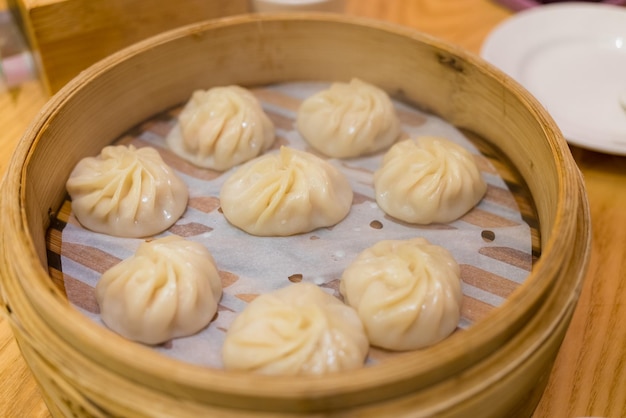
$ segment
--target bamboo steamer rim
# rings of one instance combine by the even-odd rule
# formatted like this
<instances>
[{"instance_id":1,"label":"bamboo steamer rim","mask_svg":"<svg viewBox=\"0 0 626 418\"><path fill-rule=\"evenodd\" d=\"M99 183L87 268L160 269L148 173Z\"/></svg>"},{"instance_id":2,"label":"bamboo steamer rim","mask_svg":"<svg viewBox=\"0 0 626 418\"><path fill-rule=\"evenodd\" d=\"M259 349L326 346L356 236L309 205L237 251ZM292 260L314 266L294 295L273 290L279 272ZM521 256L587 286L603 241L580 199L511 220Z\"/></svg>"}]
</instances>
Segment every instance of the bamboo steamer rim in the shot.
<instances>
[{"instance_id":1,"label":"bamboo steamer rim","mask_svg":"<svg viewBox=\"0 0 626 418\"><path fill-rule=\"evenodd\" d=\"M416 376L429 377L421 383L415 381L413 387L446 378L436 370L439 365L450 362L467 367L479 358L468 360L464 353L471 347L479 348L494 338L498 338L511 323L511 317L522 323L540 298L554 284L544 277L555 277L565 260L562 248L570 246L576 227L576 219L570 215L577 210L580 179L566 144L555 124L536 100L515 82L474 55L427 35L391 24L367 19L321 14L277 14L273 15L244 15L196 24L170 31L132 46L96 64L68 84L48 102L25 134L12 159L4 184L2 204L7 215L2 221L3 226L19 235L22 239L15 240L7 251L13 255L13 262L19 263L19 279L30 301L45 321L58 332L60 336L93 361L129 374L130 378L142 380L144 376L171 384L233 396L244 394L249 397L263 399L332 398L363 390L381 391L383 387L395 388L399 382L414 381ZM253 23L268 24L290 21L315 22L356 26L385 32L435 46L479 69L484 76L498 80L521 97L525 107L541 125L558 166L559 202L568 203L557 206L552 229L542 237L542 255L527 278L525 284L487 318L461 333L457 333L432 348L386 360L383 364L343 373L317 377L272 377L210 369L177 361L130 342L99 326L70 306L64 295L53 285L38 256L27 219L25 188L27 169L35 148L59 111L92 79L116 67L127 59L181 38L199 35L212 29ZM103 341L116 348L100 358ZM151 380L141 382L150 386Z\"/></svg>"}]
</instances>

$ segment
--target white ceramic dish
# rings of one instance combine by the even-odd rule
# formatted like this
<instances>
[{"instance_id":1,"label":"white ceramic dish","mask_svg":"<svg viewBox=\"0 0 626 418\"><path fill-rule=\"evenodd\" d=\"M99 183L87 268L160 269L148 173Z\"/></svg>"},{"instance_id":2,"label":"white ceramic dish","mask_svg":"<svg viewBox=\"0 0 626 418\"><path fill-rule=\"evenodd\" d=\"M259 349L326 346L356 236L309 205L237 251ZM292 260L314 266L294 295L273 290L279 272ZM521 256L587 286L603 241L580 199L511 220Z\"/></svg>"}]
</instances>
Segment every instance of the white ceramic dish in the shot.
<instances>
[{"instance_id":1,"label":"white ceramic dish","mask_svg":"<svg viewBox=\"0 0 626 418\"><path fill-rule=\"evenodd\" d=\"M571 144L598 151L622 155L626 155L626 110L622 102L626 93L626 8L604 4L580 3L558 3L530 9L520 12L502 23L491 32L483 44L481 52L482 57L513 77L532 93L549 111L567 139Z\"/></svg>"},{"instance_id":2,"label":"white ceramic dish","mask_svg":"<svg viewBox=\"0 0 626 418\"><path fill-rule=\"evenodd\" d=\"M549 3L553 3L564 0L497 0L497 2L515 11L525 10L529 8L542 6ZM609 4L622 5L626 5L626 0L587 0L590 1L594 1Z\"/></svg>"}]
</instances>

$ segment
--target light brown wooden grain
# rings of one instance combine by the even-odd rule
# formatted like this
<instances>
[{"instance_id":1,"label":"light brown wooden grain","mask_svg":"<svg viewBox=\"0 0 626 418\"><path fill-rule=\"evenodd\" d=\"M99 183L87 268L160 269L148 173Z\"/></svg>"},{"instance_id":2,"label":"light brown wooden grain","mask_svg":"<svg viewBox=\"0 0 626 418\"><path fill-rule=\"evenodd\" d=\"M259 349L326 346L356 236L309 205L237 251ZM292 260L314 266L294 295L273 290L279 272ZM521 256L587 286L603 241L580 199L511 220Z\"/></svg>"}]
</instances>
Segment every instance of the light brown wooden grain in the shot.
<instances>
[{"instance_id":1,"label":"light brown wooden grain","mask_svg":"<svg viewBox=\"0 0 626 418\"><path fill-rule=\"evenodd\" d=\"M508 10L489 0L453 0L449 1L433 0L395 0L391 1L379 0L347 0L346 13L352 15L385 20L416 28L421 31L457 44L473 52L478 51L483 40L494 26L511 14Z\"/></svg>"},{"instance_id":2,"label":"light brown wooden grain","mask_svg":"<svg viewBox=\"0 0 626 418\"><path fill-rule=\"evenodd\" d=\"M605 155L575 148L574 156L584 175L590 203L593 228L593 241L591 262L579 303L546 388L534 417L557 417L594 416L619 417L626 415L626 329L623 320L626 316L626 210L626 158ZM477 53L484 38L494 26L511 13L489 0L348 0L347 12L356 15L393 21L416 28L451 41L473 52ZM38 417L49 416L32 376L19 356L17 346L11 337L6 320L0 319L0 416L13 417L29 416ZM10 153L24 129L45 101L45 92L34 81L8 94L0 95L0 170L4 173ZM5 7L5 0L0 0L0 11Z\"/></svg>"},{"instance_id":3,"label":"light brown wooden grain","mask_svg":"<svg viewBox=\"0 0 626 418\"><path fill-rule=\"evenodd\" d=\"M36 418L49 416L48 410L42 400L41 393L24 361L14 340L10 329L4 317L0 315L0 367L2 379L0 386L0 417L31 417Z\"/></svg>"},{"instance_id":4,"label":"light brown wooden grain","mask_svg":"<svg viewBox=\"0 0 626 418\"><path fill-rule=\"evenodd\" d=\"M0 381L0 416L9 418L27 416L35 418L50 416L44 403L39 389L30 371L21 356L6 319L0 314ZM31 81L13 90L0 95L0 173L4 176L10 156L24 131L39 109L45 102L46 96L40 83L36 81ZM6 11L6 0L0 0L0 11Z\"/></svg>"},{"instance_id":5,"label":"light brown wooden grain","mask_svg":"<svg viewBox=\"0 0 626 418\"><path fill-rule=\"evenodd\" d=\"M55 92L85 68L110 54L145 38L173 28L207 19L242 13L250 10L247 0L214 1L208 0L187 0L176 2L165 0L108 0L104 1L82 0L8 0L12 7L17 10L30 43L38 52L42 78L51 93Z\"/></svg>"},{"instance_id":6,"label":"light brown wooden grain","mask_svg":"<svg viewBox=\"0 0 626 418\"><path fill-rule=\"evenodd\" d=\"M606 417L626 417L626 293L626 202L626 157L614 156L573 148L573 154L584 176L590 204L593 233L590 266L578 306L559 354L544 395L536 411L536 417L572 417L583 416Z\"/></svg>"}]
</instances>

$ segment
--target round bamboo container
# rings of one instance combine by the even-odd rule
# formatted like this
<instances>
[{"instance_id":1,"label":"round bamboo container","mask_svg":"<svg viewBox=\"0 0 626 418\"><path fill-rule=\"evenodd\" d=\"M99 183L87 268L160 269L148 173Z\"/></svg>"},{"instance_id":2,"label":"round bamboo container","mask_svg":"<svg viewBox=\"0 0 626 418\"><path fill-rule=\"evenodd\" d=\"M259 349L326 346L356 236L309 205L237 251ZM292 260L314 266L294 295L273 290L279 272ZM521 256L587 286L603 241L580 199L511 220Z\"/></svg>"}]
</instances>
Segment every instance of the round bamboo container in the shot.
<instances>
[{"instance_id":1,"label":"round bamboo container","mask_svg":"<svg viewBox=\"0 0 626 418\"><path fill-rule=\"evenodd\" d=\"M24 356L41 387L53 416L287 416L317 415L364 416L529 416L537 403L575 307L588 260L590 231L588 207L581 177L562 136L543 108L518 84L478 58L455 47L409 29L335 15L289 14L243 16L206 22L171 31L125 49L86 70L52 98L26 132L15 153L2 189L2 305ZM65 181L78 159L93 155L136 124L186 100L193 90L228 84L251 86L298 80L346 80L356 76L386 89L391 95L440 116L456 126L475 133L501 151L522 176L535 202L541 238L541 255L523 285L484 320L430 348L402 355L360 370L314 378L272 377L221 371L173 360L113 334L73 309L47 273L46 233L50 220L66 197Z\"/></svg>"}]
</instances>

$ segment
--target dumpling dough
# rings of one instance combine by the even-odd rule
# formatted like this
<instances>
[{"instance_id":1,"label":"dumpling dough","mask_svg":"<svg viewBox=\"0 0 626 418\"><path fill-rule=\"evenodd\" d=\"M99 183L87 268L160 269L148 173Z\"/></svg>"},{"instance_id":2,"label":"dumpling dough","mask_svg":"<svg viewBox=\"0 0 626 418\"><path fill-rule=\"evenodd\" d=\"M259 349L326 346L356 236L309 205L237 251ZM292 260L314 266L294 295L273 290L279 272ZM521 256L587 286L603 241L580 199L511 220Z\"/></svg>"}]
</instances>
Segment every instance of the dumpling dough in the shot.
<instances>
[{"instance_id":1,"label":"dumpling dough","mask_svg":"<svg viewBox=\"0 0 626 418\"><path fill-rule=\"evenodd\" d=\"M386 148L396 141L400 133L400 123L392 103L386 92L375 86L357 79L352 79L350 83L333 83L329 89L320 92L304 100L297 113L297 128L305 140L315 149L328 156L338 158L351 158L373 153Z\"/></svg>"},{"instance_id":2,"label":"dumpling dough","mask_svg":"<svg viewBox=\"0 0 626 418\"><path fill-rule=\"evenodd\" d=\"M259 236L287 236L311 231L315 229L334 225L343 219L350 211L353 195L349 182L343 174L329 163L312 154L282 146L279 153L264 155L243 165L226 180L221 190L220 197L222 212L230 223L251 234Z\"/></svg>"},{"instance_id":3,"label":"dumpling dough","mask_svg":"<svg viewBox=\"0 0 626 418\"><path fill-rule=\"evenodd\" d=\"M302 282L257 297L237 316L227 332L222 352L225 369L249 371L269 375L317 375L359 368L363 365L369 349L369 344L361 323L354 310L313 284Z\"/></svg>"},{"instance_id":4,"label":"dumpling dough","mask_svg":"<svg viewBox=\"0 0 626 418\"><path fill-rule=\"evenodd\" d=\"M178 176L162 159L157 151L150 147L136 148L132 145L126 146L106 146L98 156L85 158L78 162L66 183L66 187L72 201L72 211L81 224L92 231L123 237L147 237L163 232L177 221L185 211L188 200L188 190L186 184Z\"/></svg>"},{"instance_id":5,"label":"dumpling dough","mask_svg":"<svg viewBox=\"0 0 626 418\"><path fill-rule=\"evenodd\" d=\"M346 303L355 308L365 327L370 343L374 346L396 351L417 349L432 345L442 340L455 330L459 322L462 297L460 275L460 268L450 253L442 247L431 244L423 238L416 238L409 240L389 240L380 242L362 252L352 264L344 271L340 283L340 291Z\"/></svg>"},{"instance_id":6,"label":"dumpling dough","mask_svg":"<svg viewBox=\"0 0 626 418\"><path fill-rule=\"evenodd\" d=\"M178 117L178 122L166 138L167 145L179 156L197 166L223 171L257 156L267 150L273 143L275 139L274 125L264 112L256 97L250 91L238 86L225 86L195 91Z\"/></svg>"},{"instance_id":7,"label":"dumpling dough","mask_svg":"<svg viewBox=\"0 0 626 418\"><path fill-rule=\"evenodd\" d=\"M384 212L402 221L417 224L444 223L453 221L459 218L475 206L485 194L487 186L471 153L461 146L447 139L435 137L421 137L402 141L396 144L385 154L381 167L375 172L374 181L376 201Z\"/></svg>"},{"instance_id":8,"label":"dumpling dough","mask_svg":"<svg viewBox=\"0 0 626 418\"><path fill-rule=\"evenodd\" d=\"M209 251L200 243L189 241L177 236L169 236L141 244L134 255L112 267L103 274L96 286L96 297L100 308L102 320L109 328L128 339L148 344L158 344L174 338L192 335L206 326L212 319L216 312L219 301L222 295L222 284L213 258Z\"/></svg>"}]
</instances>

